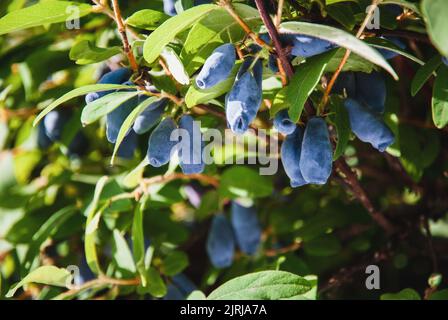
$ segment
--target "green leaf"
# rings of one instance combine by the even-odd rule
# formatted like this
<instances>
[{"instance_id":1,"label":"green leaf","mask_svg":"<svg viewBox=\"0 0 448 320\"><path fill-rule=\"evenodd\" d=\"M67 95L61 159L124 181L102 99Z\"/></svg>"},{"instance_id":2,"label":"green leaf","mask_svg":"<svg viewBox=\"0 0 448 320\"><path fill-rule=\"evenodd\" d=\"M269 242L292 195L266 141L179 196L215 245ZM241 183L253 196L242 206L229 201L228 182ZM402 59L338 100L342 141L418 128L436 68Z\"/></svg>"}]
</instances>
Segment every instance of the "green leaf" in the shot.
<instances>
[{"instance_id":1,"label":"green leaf","mask_svg":"<svg viewBox=\"0 0 448 320\"><path fill-rule=\"evenodd\" d=\"M123 180L123 185L127 188L134 188L138 185L140 181L143 176L144 169L148 164L149 166L149 161L147 157L143 157L145 158L140 162L140 164L136 166L133 170L126 175Z\"/></svg>"},{"instance_id":2,"label":"green leaf","mask_svg":"<svg viewBox=\"0 0 448 320\"><path fill-rule=\"evenodd\" d=\"M133 91L131 92L113 92L90 103L85 106L81 114L81 124L86 125L93 123L114 110L125 102L140 94L140 91Z\"/></svg>"},{"instance_id":3,"label":"green leaf","mask_svg":"<svg viewBox=\"0 0 448 320\"><path fill-rule=\"evenodd\" d=\"M379 52L372 48L368 45L354 36L342 30L330 26L305 22L295 22L286 22L281 25L281 31L288 33L298 33L316 37L322 39L329 41L350 50L367 60L383 68L387 71L398 81L398 76L390 65Z\"/></svg>"},{"instance_id":4,"label":"green leaf","mask_svg":"<svg viewBox=\"0 0 448 320\"><path fill-rule=\"evenodd\" d=\"M319 82L327 64L335 52L335 50L327 53L313 57L309 59L298 67L285 92L284 105L289 108L288 112L292 121L297 122L300 118L306 101Z\"/></svg>"},{"instance_id":5,"label":"green leaf","mask_svg":"<svg viewBox=\"0 0 448 320\"><path fill-rule=\"evenodd\" d=\"M160 26L164 22L169 18L169 16L160 11L149 9L145 9L136 12L126 19L126 24L137 28L149 30L153 30Z\"/></svg>"},{"instance_id":6,"label":"green leaf","mask_svg":"<svg viewBox=\"0 0 448 320\"><path fill-rule=\"evenodd\" d=\"M412 96L416 95L431 76L431 75L435 74L436 69L442 64L441 56L437 55L432 58L425 64L419 68L412 80L411 87L411 92Z\"/></svg>"},{"instance_id":7,"label":"green leaf","mask_svg":"<svg viewBox=\"0 0 448 320\"><path fill-rule=\"evenodd\" d=\"M438 74L435 80L434 84L432 102L432 111L433 121L436 127L440 129L444 128L448 122L448 67L442 65L437 72Z\"/></svg>"},{"instance_id":8,"label":"green leaf","mask_svg":"<svg viewBox=\"0 0 448 320\"><path fill-rule=\"evenodd\" d=\"M392 42L386 39L384 39L376 37L370 37L364 40L364 41L368 43L374 47L380 49L386 49L393 52L397 53L421 65L424 65L424 62L413 55L403 50Z\"/></svg>"},{"instance_id":9,"label":"green leaf","mask_svg":"<svg viewBox=\"0 0 448 320\"><path fill-rule=\"evenodd\" d=\"M261 176L255 171L246 167L240 166L233 166L225 171L222 175L219 190L220 195L223 197L228 197L233 199L238 198L252 198L263 197L271 195L273 191L272 181L265 176Z\"/></svg>"},{"instance_id":10,"label":"green leaf","mask_svg":"<svg viewBox=\"0 0 448 320\"><path fill-rule=\"evenodd\" d=\"M164 47L174 39L178 33L182 32L203 17L219 7L212 4L207 4L194 7L165 21L162 25L149 35L145 41L143 52L144 59L149 63L153 63L158 58Z\"/></svg>"},{"instance_id":11,"label":"green leaf","mask_svg":"<svg viewBox=\"0 0 448 320\"><path fill-rule=\"evenodd\" d=\"M421 300L421 298L419 294L415 290L410 288L406 288L397 293L390 293L382 294L380 298L382 300Z\"/></svg>"},{"instance_id":12,"label":"green leaf","mask_svg":"<svg viewBox=\"0 0 448 320\"><path fill-rule=\"evenodd\" d=\"M94 195L92 201L89 205L86 210L87 219L86 223L84 244L85 246L85 254L87 263L92 271L96 274L100 273L101 269L99 264L95 241L96 239L96 231L98 227L100 216L101 218L101 212L97 213L97 209L100 199L102 193L106 183L108 180L108 176L102 176L98 181L95 188Z\"/></svg>"},{"instance_id":13,"label":"green leaf","mask_svg":"<svg viewBox=\"0 0 448 320\"><path fill-rule=\"evenodd\" d=\"M410 2L406 0L384 0L378 4L380 5L395 4L411 10L420 15L421 14L419 9L417 5L414 3Z\"/></svg>"},{"instance_id":14,"label":"green leaf","mask_svg":"<svg viewBox=\"0 0 448 320\"><path fill-rule=\"evenodd\" d=\"M448 289L444 289L444 290L437 291L431 294L429 298L429 300L448 300Z\"/></svg>"},{"instance_id":15,"label":"green leaf","mask_svg":"<svg viewBox=\"0 0 448 320\"><path fill-rule=\"evenodd\" d=\"M355 16L353 11L351 7L346 5L347 4L335 4L326 7L327 13L334 19L344 26L346 29L351 30L353 29L356 23Z\"/></svg>"},{"instance_id":16,"label":"green leaf","mask_svg":"<svg viewBox=\"0 0 448 320\"><path fill-rule=\"evenodd\" d=\"M140 275L143 287L147 286L146 270L145 265L145 245L144 240L143 217L143 213L146 202L146 196L136 207L134 214L132 229L132 233L133 251L135 264L138 271Z\"/></svg>"},{"instance_id":17,"label":"green leaf","mask_svg":"<svg viewBox=\"0 0 448 320\"><path fill-rule=\"evenodd\" d=\"M173 49L169 47L164 47L161 53L161 56L165 62L169 71L170 71L174 79L179 83L183 85L187 85L190 81L189 76L186 72L182 62L177 54Z\"/></svg>"},{"instance_id":18,"label":"green leaf","mask_svg":"<svg viewBox=\"0 0 448 320\"><path fill-rule=\"evenodd\" d=\"M136 272L134 261L130 250L126 241L120 232L116 229L113 230L114 250L114 259L119 269L122 271L128 272L132 274Z\"/></svg>"},{"instance_id":19,"label":"green leaf","mask_svg":"<svg viewBox=\"0 0 448 320\"><path fill-rule=\"evenodd\" d=\"M142 102L135 108L132 111L126 118L121 126L114 146L114 150L109 164L113 165L115 158L120 146L129 130L133 125L138 116L150 105L159 99L156 97L151 97L146 99Z\"/></svg>"},{"instance_id":20,"label":"green leaf","mask_svg":"<svg viewBox=\"0 0 448 320\"><path fill-rule=\"evenodd\" d=\"M49 105L42 111L39 114L34 121L32 126L36 126L39 122L41 120L50 112L60 105L70 100L79 96L85 95L91 92L99 92L113 90L123 89L136 88L131 86L110 84L92 84L94 85L89 85L77 88L65 94L53 102Z\"/></svg>"},{"instance_id":21,"label":"green leaf","mask_svg":"<svg viewBox=\"0 0 448 320\"><path fill-rule=\"evenodd\" d=\"M155 268L151 267L147 270L147 276L148 282L147 289L148 291L152 296L160 298L166 295L167 291L166 285L158 272Z\"/></svg>"},{"instance_id":22,"label":"green leaf","mask_svg":"<svg viewBox=\"0 0 448 320\"><path fill-rule=\"evenodd\" d=\"M0 35L6 34L18 30L55 23L64 22L73 19L74 13L79 18L90 13L92 9L91 5L68 1L45 1L19 10L13 11L4 16L0 20Z\"/></svg>"},{"instance_id":23,"label":"green leaf","mask_svg":"<svg viewBox=\"0 0 448 320\"><path fill-rule=\"evenodd\" d=\"M30 244L23 263L25 268L29 268L33 260L39 253L40 247L44 241L54 233L65 222L77 211L75 206L71 206L62 209L53 214L39 229L33 236L32 241Z\"/></svg>"},{"instance_id":24,"label":"green leaf","mask_svg":"<svg viewBox=\"0 0 448 320\"><path fill-rule=\"evenodd\" d=\"M24 278L10 289L6 295L7 298L11 298L20 287L29 283L36 283L57 286L64 287L71 282L72 276L69 271L65 269L52 266L41 266L30 273Z\"/></svg>"},{"instance_id":25,"label":"green leaf","mask_svg":"<svg viewBox=\"0 0 448 320\"><path fill-rule=\"evenodd\" d=\"M343 104L343 100L336 96L332 96L330 100L331 105L330 110L334 111L334 113L330 115L330 118L335 125L338 137L336 146L333 157L333 160L337 160L340 156L344 154L346 148L349 141L351 131L348 113Z\"/></svg>"},{"instance_id":26,"label":"green leaf","mask_svg":"<svg viewBox=\"0 0 448 320\"><path fill-rule=\"evenodd\" d=\"M192 27L190 31L180 54L181 58L184 62L187 73L191 75L201 66L210 55L216 47L224 43L230 42L235 43L243 39L245 35L244 31L234 18L229 15L225 9L220 8L211 12ZM237 14L253 29L260 24L261 20L258 12L255 8L242 4L234 3L234 8Z\"/></svg>"},{"instance_id":27,"label":"green leaf","mask_svg":"<svg viewBox=\"0 0 448 320\"><path fill-rule=\"evenodd\" d=\"M162 271L165 275L172 276L173 276L183 271L188 265L189 264L188 257L184 252L178 251L173 251L163 260Z\"/></svg>"},{"instance_id":28,"label":"green leaf","mask_svg":"<svg viewBox=\"0 0 448 320\"><path fill-rule=\"evenodd\" d=\"M103 48L96 47L87 40L82 40L74 45L71 49L69 55L70 59L76 61L77 64L82 65L97 63L106 60L111 57L120 53L121 53L121 48L116 46L115 47Z\"/></svg>"},{"instance_id":29,"label":"green leaf","mask_svg":"<svg viewBox=\"0 0 448 320\"><path fill-rule=\"evenodd\" d=\"M206 300L206 296L205 295L202 291L198 290L194 290L188 295L187 300Z\"/></svg>"},{"instance_id":30,"label":"green leaf","mask_svg":"<svg viewBox=\"0 0 448 320\"><path fill-rule=\"evenodd\" d=\"M432 42L435 46L444 56L448 56L448 38L446 34L446 30L448 30L448 21L446 18L448 15L448 2L445 0L423 0L421 3L422 14L427 26L427 31Z\"/></svg>"},{"instance_id":31,"label":"green leaf","mask_svg":"<svg viewBox=\"0 0 448 320\"><path fill-rule=\"evenodd\" d=\"M209 295L207 299L212 300L272 300L285 299L304 294L309 291L312 287L311 283L305 279L301 277L285 271L262 271L241 276L233 279L225 283L216 289Z\"/></svg>"}]
</instances>

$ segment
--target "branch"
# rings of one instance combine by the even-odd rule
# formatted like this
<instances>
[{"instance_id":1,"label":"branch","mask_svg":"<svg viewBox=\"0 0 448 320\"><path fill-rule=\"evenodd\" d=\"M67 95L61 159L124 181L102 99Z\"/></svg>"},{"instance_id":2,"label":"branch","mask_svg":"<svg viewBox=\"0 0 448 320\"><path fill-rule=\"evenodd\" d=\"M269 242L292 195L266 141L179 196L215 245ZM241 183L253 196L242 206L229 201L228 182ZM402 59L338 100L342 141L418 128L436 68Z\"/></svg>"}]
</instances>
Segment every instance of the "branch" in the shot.
<instances>
[{"instance_id":1,"label":"branch","mask_svg":"<svg viewBox=\"0 0 448 320\"><path fill-rule=\"evenodd\" d=\"M112 1L115 18L122 41L124 51L128 58L131 67L134 72L138 72L138 65L136 61L135 57L130 47L126 31L126 27L123 20L119 6L118 1L119 0L114 0Z\"/></svg>"}]
</instances>

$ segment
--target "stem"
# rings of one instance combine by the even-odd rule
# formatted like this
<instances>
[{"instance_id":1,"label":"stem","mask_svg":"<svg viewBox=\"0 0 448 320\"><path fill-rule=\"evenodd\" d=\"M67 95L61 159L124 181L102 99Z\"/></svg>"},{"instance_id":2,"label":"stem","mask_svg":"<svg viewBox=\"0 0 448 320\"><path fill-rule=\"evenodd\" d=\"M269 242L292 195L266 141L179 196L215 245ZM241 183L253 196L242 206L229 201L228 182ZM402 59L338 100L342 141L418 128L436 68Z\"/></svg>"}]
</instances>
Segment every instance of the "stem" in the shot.
<instances>
[{"instance_id":1,"label":"stem","mask_svg":"<svg viewBox=\"0 0 448 320\"><path fill-rule=\"evenodd\" d=\"M128 58L131 67L134 72L138 72L138 65L136 61L135 57L130 47L126 31L126 27L123 20L119 6L118 1L119 0L113 0L112 2L115 18L122 41L124 51Z\"/></svg>"},{"instance_id":2,"label":"stem","mask_svg":"<svg viewBox=\"0 0 448 320\"><path fill-rule=\"evenodd\" d=\"M281 22L283 10L284 2L284 0L279 0L278 3L277 13L275 23L276 28L278 28Z\"/></svg>"},{"instance_id":3,"label":"stem","mask_svg":"<svg viewBox=\"0 0 448 320\"><path fill-rule=\"evenodd\" d=\"M255 2L263 22L267 28L269 34L274 44L275 49L284 71L290 79L294 74L294 70L283 50L282 45L279 39L279 35L277 30L271 18L268 13L262 0L255 0Z\"/></svg>"},{"instance_id":4,"label":"stem","mask_svg":"<svg viewBox=\"0 0 448 320\"><path fill-rule=\"evenodd\" d=\"M324 110L328 102L331 91L338 78L350 56L351 51L347 49L336 71L329 82L323 97L321 103L318 108L318 114L321 114ZM378 4L383 0L372 0L372 3L368 12L363 22L356 35L357 39L361 37L368 23L371 19L374 13L378 6Z\"/></svg>"}]
</instances>

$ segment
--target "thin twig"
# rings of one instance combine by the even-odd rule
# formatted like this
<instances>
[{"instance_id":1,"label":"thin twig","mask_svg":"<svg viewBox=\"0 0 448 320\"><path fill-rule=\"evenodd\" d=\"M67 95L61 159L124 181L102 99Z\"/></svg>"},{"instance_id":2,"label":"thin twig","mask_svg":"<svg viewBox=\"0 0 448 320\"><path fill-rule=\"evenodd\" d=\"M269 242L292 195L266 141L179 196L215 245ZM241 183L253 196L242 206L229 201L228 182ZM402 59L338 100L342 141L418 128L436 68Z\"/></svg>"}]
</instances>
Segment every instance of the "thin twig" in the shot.
<instances>
[{"instance_id":1,"label":"thin twig","mask_svg":"<svg viewBox=\"0 0 448 320\"><path fill-rule=\"evenodd\" d=\"M115 18L122 41L124 51L128 58L131 67L134 72L138 72L138 65L129 43L126 31L126 26L121 15L121 12L119 7L118 0L114 0L112 1Z\"/></svg>"}]
</instances>

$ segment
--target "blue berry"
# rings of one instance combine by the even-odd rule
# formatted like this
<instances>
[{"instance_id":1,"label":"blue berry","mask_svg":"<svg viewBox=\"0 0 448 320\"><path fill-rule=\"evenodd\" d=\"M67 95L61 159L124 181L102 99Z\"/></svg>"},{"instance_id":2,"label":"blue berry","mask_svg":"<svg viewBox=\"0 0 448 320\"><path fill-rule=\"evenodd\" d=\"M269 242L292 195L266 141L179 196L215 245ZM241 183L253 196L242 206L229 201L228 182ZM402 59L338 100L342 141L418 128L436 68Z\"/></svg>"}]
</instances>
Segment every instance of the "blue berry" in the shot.
<instances>
[{"instance_id":1,"label":"blue berry","mask_svg":"<svg viewBox=\"0 0 448 320\"><path fill-rule=\"evenodd\" d=\"M257 214L255 207L250 207L248 208L240 205L233 200L231 210L231 221L237 242L242 252L250 255L255 254L260 244L261 238L261 229Z\"/></svg>"},{"instance_id":2,"label":"blue berry","mask_svg":"<svg viewBox=\"0 0 448 320\"><path fill-rule=\"evenodd\" d=\"M242 134L247 131L251 122L254 120L261 105L262 99L262 90L261 86L262 76L262 68L261 61L258 60L255 65L252 71L248 70L244 63L241 69L231 90L226 97L226 116L229 127L235 134Z\"/></svg>"},{"instance_id":3,"label":"blue berry","mask_svg":"<svg viewBox=\"0 0 448 320\"><path fill-rule=\"evenodd\" d=\"M302 150L300 158L300 169L304 178L308 183L315 184L325 184L331 174L333 157L331 144L330 142L328 129L324 119L319 117L314 117L309 120L306 126L302 144Z\"/></svg>"},{"instance_id":4,"label":"blue berry","mask_svg":"<svg viewBox=\"0 0 448 320\"><path fill-rule=\"evenodd\" d=\"M382 120L377 115L372 112L364 105L356 100L348 98L344 104L348 112L350 121L351 128L354 133L361 141L369 143L375 148L382 152L394 142L394 137L392 132Z\"/></svg>"},{"instance_id":5,"label":"blue berry","mask_svg":"<svg viewBox=\"0 0 448 320\"><path fill-rule=\"evenodd\" d=\"M336 45L328 41L314 37L305 35L297 34L289 34L285 36L292 45L291 54L295 56L298 56L306 58L320 54L330 50L336 47Z\"/></svg>"},{"instance_id":6,"label":"blue berry","mask_svg":"<svg viewBox=\"0 0 448 320\"><path fill-rule=\"evenodd\" d=\"M107 73L103 76L101 78L98 82L98 84L120 84L126 81L131 75L131 71L127 68L120 68L113 71ZM110 91L103 91L101 92L93 92L86 95L85 100L87 104L92 102L112 92Z\"/></svg>"},{"instance_id":7,"label":"blue berry","mask_svg":"<svg viewBox=\"0 0 448 320\"><path fill-rule=\"evenodd\" d=\"M109 142L114 143L116 142L120 129L124 121L132 111L134 107L138 105L138 97L133 97L122 104L111 112L107 114L106 119L106 136ZM129 135L130 128L127 133Z\"/></svg>"},{"instance_id":8,"label":"blue berry","mask_svg":"<svg viewBox=\"0 0 448 320\"><path fill-rule=\"evenodd\" d=\"M120 145L117 152L117 156L121 158L129 159L133 158L136 148L137 150L138 141L138 137L136 133L131 129L130 129L128 133Z\"/></svg>"},{"instance_id":9,"label":"blue berry","mask_svg":"<svg viewBox=\"0 0 448 320\"><path fill-rule=\"evenodd\" d=\"M45 131L45 128L44 121L41 121L38 126L37 130L37 143L39 148L43 150L47 149L48 148L52 145L53 142L52 141L47 135Z\"/></svg>"},{"instance_id":10,"label":"blue berry","mask_svg":"<svg viewBox=\"0 0 448 320\"><path fill-rule=\"evenodd\" d=\"M179 121L179 129L184 129L188 140L185 145L182 143L179 153L180 166L184 174L195 174L203 172L205 165L202 155L203 145L202 139L202 135L200 130L200 126L196 123L192 117L188 115L184 115Z\"/></svg>"},{"instance_id":11,"label":"blue berry","mask_svg":"<svg viewBox=\"0 0 448 320\"><path fill-rule=\"evenodd\" d=\"M293 133L296 128L296 124L291 120L288 114L288 109L284 109L280 111L275 115L273 123L275 128L281 133L287 135Z\"/></svg>"},{"instance_id":12,"label":"blue berry","mask_svg":"<svg viewBox=\"0 0 448 320\"><path fill-rule=\"evenodd\" d=\"M143 134L147 132L156 125L156 124L160 119L164 111L164 109L167 103L167 99L161 99L151 104L139 115L137 117L133 125L133 130L138 134Z\"/></svg>"},{"instance_id":13,"label":"blue berry","mask_svg":"<svg viewBox=\"0 0 448 320\"><path fill-rule=\"evenodd\" d=\"M333 88L333 92L339 94L343 94L344 92L346 93L348 97L354 97L356 93L356 80L355 73L351 72L344 72L342 73L341 73L336 82Z\"/></svg>"},{"instance_id":14,"label":"blue berry","mask_svg":"<svg viewBox=\"0 0 448 320\"><path fill-rule=\"evenodd\" d=\"M170 161L171 155L176 145L176 141L171 141L171 134L177 127L175 123L171 117L167 117L157 126L151 134L148 141L148 145L147 156L150 164L155 167L159 167L166 164Z\"/></svg>"},{"instance_id":15,"label":"blue berry","mask_svg":"<svg viewBox=\"0 0 448 320\"><path fill-rule=\"evenodd\" d=\"M207 89L212 87L227 79L229 76L235 63L236 59L235 49L234 45L229 43L220 46L212 52L205 62L199 74L196 79L196 84L198 88L203 89Z\"/></svg>"},{"instance_id":16,"label":"blue berry","mask_svg":"<svg viewBox=\"0 0 448 320\"><path fill-rule=\"evenodd\" d=\"M375 71L369 74L361 72L356 72L356 99L362 102L372 111L379 114L383 113L385 109L386 95L386 85L385 80L382 74Z\"/></svg>"},{"instance_id":17,"label":"blue berry","mask_svg":"<svg viewBox=\"0 0 448 320\"><path fill-rule=\"evenodd\" d=\"M176 0L163 0L163 5L164 11L167 15L172 16L178 15L177 14L177 10L176 12L175 6Z\"/></svg>"},{"instance_id":18,"label":"blue berry","mask_svg":"<svg viewBox=\"0 0 448 320\"><path fill-rule=\"evenodd\" d=\"M295 130L291 135L287 135L281 146L281 159L284 169L290 180L291 187L297 187L308 184L303 177L300 168L300 161L302 145L303 137L303 129L297 125Z\"/></svg>"},{"instance_id":19,"label":"blue berry","mask_svg":"<svg viewBox=\"0 0 448 320\"><path fill-rule=\"evenodd\" d=\"M231 225L227 219L223 214L216 214L213 218L210 230L208 236L206 246L206 250L212 264L217 268L222 268L229 267L232 263L234 255L235 249L235 243L233 231Z\"/></svg>"},{"instance_id":20,"label":"blue berry","mask_svg":"<svg viewBox=\"0 0 448 320\"><path fill-rule=\"evenodd\" d=\"M61 139L63 131L65 124L69 121L70 115L69 113L64 111L58 110L53 110L46 115L44 119L44 124L45 132L48 138L53 142Z\"/></svg>"}]
</instances>

